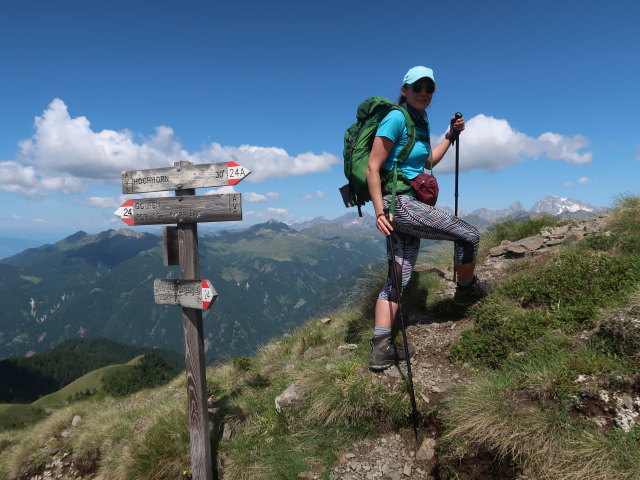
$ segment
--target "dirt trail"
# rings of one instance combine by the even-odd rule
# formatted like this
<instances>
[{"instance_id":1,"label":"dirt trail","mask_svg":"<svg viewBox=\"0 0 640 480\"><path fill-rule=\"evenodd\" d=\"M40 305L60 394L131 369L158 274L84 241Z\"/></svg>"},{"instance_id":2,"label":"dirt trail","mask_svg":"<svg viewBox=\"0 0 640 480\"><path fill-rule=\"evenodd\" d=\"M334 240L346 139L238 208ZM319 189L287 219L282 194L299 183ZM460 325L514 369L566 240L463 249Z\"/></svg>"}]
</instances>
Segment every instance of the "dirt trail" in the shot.
<instances>
[{"instance_id":1,"label":"dirt trail","mask_svg":"<svg viewBox=\"0 0 640 480\"><path fill-rule=\"evenodd\" d=\"M466 317L455 320L440 318L432 314L413 314L409 318L407 337L416 349L416 354L411 363L416 397L421 404L426 406L426 410L435 409L451 389L463 382L469 373L463 366L452 364L448 358L449 350L464 331L473 325L473 318ZM359 442L343 454L337 466L331 471L330 478L334 480L393 480L416 479L434 480L438 477L432 475L435 462L434 452L423 443L423 448L416 442L413 429L409 428L397 433L390 433L375 439L367 439ZM504 471L494 466L491 461L476 458L467 475L463 471L460 480L477 480L518 479L517 473ZM420 431L422 442L432 438L437 442L440 435L439 429L432 419L424 419L427 423L422 425ZM478 274L483 278L501 277L506 266L497 267L493 265L488 268L478 267ZM377 375L398 378L406 377L406 364L392 367ZM448 282L445 288L434 294L444 298L453 296L453 282ZM451 272L445 272L447 278L451 278Z\"/></svg>"}]
</instances>

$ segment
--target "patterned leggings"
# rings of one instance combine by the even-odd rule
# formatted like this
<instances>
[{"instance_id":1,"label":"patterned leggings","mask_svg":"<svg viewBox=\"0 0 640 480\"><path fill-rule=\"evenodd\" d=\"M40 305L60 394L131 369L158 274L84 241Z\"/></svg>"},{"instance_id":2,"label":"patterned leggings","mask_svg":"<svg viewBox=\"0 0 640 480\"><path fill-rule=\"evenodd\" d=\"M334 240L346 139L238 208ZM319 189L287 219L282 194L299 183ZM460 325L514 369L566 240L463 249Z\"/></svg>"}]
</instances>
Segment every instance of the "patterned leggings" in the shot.
<instances>
[{"instance_id":1,"label":"patterned leggings","mask_svg":"<svg viewBox=\"0 0 640 480\"><path fill-rule=\"evenodd\" d=\"M396 199L396 211L393 224L394 230L391 237L395 256L395 263L391 261L391 252L387 243L387 255L389 263L389 271L387 281L380 292L379 298L385 300L397 303L401 292L396 292L393 286L392 276L394 272L392 264L399 277L401 273L401 291L406 286L418 256L421 238L436 240L449 240L454 242L455 248L454 263L469 264L476 260L479 243L479 233L476 227L456 217L436 208L425 204L410 196L399 195ZM392 196L387 194L384 198L385 209L389 206Z\"/></svg>"}]
</instances>

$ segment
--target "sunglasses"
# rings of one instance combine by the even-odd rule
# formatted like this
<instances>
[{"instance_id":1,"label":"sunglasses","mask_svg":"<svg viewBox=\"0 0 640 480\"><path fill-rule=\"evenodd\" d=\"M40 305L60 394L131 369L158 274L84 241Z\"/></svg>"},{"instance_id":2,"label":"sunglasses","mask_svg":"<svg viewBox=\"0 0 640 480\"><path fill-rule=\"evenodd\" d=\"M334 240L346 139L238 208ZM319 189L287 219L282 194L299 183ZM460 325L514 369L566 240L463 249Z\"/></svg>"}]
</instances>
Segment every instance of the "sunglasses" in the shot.
<instances>
[{"instance_id":1,"label":"sunglasses","mask_svg":"<svg viewBox=\"0 0 640 480\"><path fill-rule=\"evenodd\" d=\"M423 89L429 94L433 94L436 88L435 84L431 83L412 83L411 87L414 93L419 94Z\"/></svg>"}]
</instances>

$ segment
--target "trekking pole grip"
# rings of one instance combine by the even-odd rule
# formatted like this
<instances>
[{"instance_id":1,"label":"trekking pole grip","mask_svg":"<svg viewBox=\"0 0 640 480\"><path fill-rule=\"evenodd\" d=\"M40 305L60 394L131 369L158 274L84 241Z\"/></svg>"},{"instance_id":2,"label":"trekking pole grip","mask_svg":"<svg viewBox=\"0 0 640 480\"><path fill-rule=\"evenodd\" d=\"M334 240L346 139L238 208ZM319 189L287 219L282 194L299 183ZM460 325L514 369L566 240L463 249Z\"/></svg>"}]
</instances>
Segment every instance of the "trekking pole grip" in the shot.
<instances>
[{"instance_id":1,"label":"trekking pole grip","mask_svg":"<svg viewBox=\"0 0 640 480\"><path fill-rule=\"evenodd\" d=\"M454 131L453 128L454 123L459 119L463 117L462 113L460 112L456 112L453 119L451 119L450 126L450 131L451 145L455 144L456 140L457 140L460 133L461 132Z\"/></svg>"}]
</instances>

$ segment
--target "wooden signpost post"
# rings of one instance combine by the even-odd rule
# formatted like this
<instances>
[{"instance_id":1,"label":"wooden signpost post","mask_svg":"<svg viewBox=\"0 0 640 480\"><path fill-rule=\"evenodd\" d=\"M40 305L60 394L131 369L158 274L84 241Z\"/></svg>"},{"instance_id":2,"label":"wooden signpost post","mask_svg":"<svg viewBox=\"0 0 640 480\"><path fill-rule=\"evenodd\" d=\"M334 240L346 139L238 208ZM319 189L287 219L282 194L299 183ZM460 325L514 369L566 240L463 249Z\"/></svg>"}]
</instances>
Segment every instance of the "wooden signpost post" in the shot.
<instances>
[{"instance_id":1,"label":"wooden signpost post","mask_svg":"<svg viewBox=\"0 0 640 480\"><path fill-rule=\"evenodd\" d=\"M155 303L182 306L189 415L192 476L194 480L212 480L212 466L207 405L202 310L210 308L218 296L211 282L200 278L197 223L236 220L242 220L241 193L195 196L195 188L202 188L237 184L249 174L250 170L233 162L225 162L202 165L196 165L183 161L174 163L174 167L122 172L122 194L141 193L175 190L175 197L144 198L127 200L114 213L129 226L174 223L178 225L164 227L163 246L164 265L180 265L180 279L155 279L154 284Z\"/></svg>"}]
</instances>

